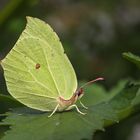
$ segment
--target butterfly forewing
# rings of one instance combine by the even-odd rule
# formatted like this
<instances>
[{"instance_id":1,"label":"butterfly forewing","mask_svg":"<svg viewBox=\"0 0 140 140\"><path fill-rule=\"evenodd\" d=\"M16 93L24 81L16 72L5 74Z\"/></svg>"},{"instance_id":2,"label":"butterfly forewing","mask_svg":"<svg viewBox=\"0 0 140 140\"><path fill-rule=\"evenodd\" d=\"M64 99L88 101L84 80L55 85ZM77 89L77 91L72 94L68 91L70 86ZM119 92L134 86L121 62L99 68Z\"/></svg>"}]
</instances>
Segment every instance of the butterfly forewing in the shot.
<instances>
[{"instance_id":1,"label":"butterfly forewing","mask_svg":"<svg viewBox=\"0 0 140 140\"><path fill-rule=\"evenodd\" d=\"M64 99L68 99L72 96L75 91L77 87L77 81L75 73L71 64L66 55L57 36L49 26L39 19L28 17L28 23L25 29L17 42L13 48L10 52L2 62L2 65L4 69L4 73L7 85L8 90L12 96L24 104L30 107L41 110L52 110L57 104L57 98L60 96L64 98Z\"/></svg>"}]
</instances>

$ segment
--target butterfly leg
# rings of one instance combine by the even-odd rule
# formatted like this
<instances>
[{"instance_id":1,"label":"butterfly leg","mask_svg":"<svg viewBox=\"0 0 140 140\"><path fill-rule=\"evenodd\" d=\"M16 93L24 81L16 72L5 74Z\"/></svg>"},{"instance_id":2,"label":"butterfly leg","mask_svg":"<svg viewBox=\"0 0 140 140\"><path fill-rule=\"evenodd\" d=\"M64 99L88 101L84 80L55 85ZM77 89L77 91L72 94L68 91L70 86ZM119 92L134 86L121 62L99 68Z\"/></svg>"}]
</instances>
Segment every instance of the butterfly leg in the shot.
<instances>
[{"instance_id":1,"label":"butterfly leg","mask_svg":"<svg viewBox=\"0 0 140 140\"><path fill-rule=\"evenodd\" d=\"M50 117L56 112L59 105L60 104L58 104L53 111L48 117Z\"/></svg>"},{"instance_id":2,"label":"butterfly leg","mask_svg":"<svg viewBox=\"0 0 140 140\"><path fill-rule=\"evenodd\" d=\"M80 99L79 101L80 103L83 108L87 109L89 108L85 106L81 101Z\"/></svg>"},{"instance_id":3,"label":"butterfly leg","mask_svg":"<svg viewBox=\"0 0 140 140\"><path fill-rule=\"evenodd\" d=\"M74 104L69 107L72 107L70 108L75 107L77 111L78 112L83 115L87 114L82 112L81 112L77 106L78 105Z\"/></svg>"}]
</instances>

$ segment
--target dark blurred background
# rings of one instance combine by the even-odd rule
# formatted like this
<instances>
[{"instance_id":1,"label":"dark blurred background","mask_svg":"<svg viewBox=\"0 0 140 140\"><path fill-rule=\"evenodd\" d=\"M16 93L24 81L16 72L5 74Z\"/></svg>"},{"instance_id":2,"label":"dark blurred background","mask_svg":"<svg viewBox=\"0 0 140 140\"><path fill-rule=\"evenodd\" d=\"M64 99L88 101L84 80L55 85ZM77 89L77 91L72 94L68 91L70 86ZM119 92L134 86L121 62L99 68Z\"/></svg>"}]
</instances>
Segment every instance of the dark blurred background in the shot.
<instances>
[{"instance_id":1,"label":"dark blurred background","mask_svg":"<svg viewBox=\"0 0 140 140\"><path fill-rule=\"evenodd\" d=\"M16 42L20 34L25 27L26 21L26 16L30 16L37 17L49 23L59 36L66 52L73 65L79 80L90 80L95 78L99 76L105 77L106 80L105 85L108 89L115 85L120 79L124 79L130 77L135 79L139 79L140 75L138 70L135 65L128 62L122 58L122 53L129 51L138 55L140 55L140 0L72 0L0 0L0 59L3 59ZM98 134L95 139L101 140L105 139L106 140L140 140L140 136L134 136L137 130L140 134L140 124L136 123L137 127L134 122L138 122L138 118L134 118L125 123L118 127L117 125L110 129L110 127L107 132L108 133ZM7 93L4 80L2 73L2 69L0 67L0 92ZM126 127L129 123L132 128Z\"/></svg>"}]
</instances>

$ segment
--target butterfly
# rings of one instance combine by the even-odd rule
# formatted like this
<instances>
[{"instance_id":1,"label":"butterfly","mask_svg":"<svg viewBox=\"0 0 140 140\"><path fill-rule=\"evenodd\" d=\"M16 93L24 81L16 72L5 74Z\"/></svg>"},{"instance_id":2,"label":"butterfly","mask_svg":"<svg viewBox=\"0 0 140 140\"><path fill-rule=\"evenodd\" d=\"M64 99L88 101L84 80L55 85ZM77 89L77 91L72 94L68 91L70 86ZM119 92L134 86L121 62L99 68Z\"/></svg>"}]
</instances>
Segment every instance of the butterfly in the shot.
<instances>
[{"instance_id":1,"label":"butterfly","mask_svg":"<svg viewBox=\"0 0 140 140\"><path fill-rule=\"evenodd\" d=\"M75 72L72 65L64 51L64 50L58 36L57 35L50 26L40 19L31 17L27 17L27 23L25 28L15 45L7 55L1 62L1 64L4 70L4 74L8 91L14 98L28 107L42 111L49 111L53 112L48 116L50 117L57 111L70 110L75 107L78 112L82 114L86 113L81 112L75 103L84 95L83 88L86 85L94 82L99 80L103 80L103 78L98 78L87 83L81 87L77 89L77 80ZM87 109L87 108L80 100L80 103L83 107Z\"/></svg>"}]
</instances>

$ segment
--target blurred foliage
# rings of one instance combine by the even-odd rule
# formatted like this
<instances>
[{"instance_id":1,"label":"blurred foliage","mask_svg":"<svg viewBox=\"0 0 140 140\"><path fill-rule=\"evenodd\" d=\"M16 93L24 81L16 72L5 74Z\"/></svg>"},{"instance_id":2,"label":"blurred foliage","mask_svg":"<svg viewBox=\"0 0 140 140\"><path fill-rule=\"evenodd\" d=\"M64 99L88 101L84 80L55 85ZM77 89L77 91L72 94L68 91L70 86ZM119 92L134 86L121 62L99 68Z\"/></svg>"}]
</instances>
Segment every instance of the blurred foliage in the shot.
<instances>
[{"instance_id":1,"label":"blurred foliage","mask_svg":"<svg viewBox=\"0 0 140 140\"><path fill-rule=\"evenodd\" d=\"M7 111L11 108L24 106L22 104L18 102L10 96L0 94L0 106L1 110L0 108L0 114L5 113L5 111Z\"/></svg>"},{"instance_id":2,"label":"blurred foliage","mask_svg":"<svg viewBox=\"0 0 140 140\"><path fill-rule=\"evenodd\" d=\"M18 38L22 30L24 29L26 21L25 16L34 16L44 20L52 26L58 34L62 41L62 43L73 65L78 76L78 80L90 80L98 76L105 77L106 81L104 83L107 89L113 86L121 79L130 77L134 79L138 80L140 77L139 71L136 66L128 62L121 57L121 53L126 52L131 52L136 54L140 56L140 48L139 50L140 42L140 0L114 0L116 1L108 0L105 1L101 0L76 0L78 1L70 0L1 0L0 3L0 59L4 58L4 57L9 51L11 49ZM112 139L116 140L120 139L127 140L137 140L133 137L136 135L135 128L139 123L138 117L133 117L120 124L107 129L106 133L99 134L96 138L97 140L108 139L106 140ZM5 83L2 70L0 67L0 90L1 94L7 94ZM0 106L0 110L5 111L10 107L8 106ZM115 90L119 92L114 88L112 92L115 94ZM140 98L137 98L138 102ZM111 94L112 98L114 95ZM120 83L120 87L122 86Z\"/></svg>"},{"instance_id":3,"label":"blurred foliage","mask_svg":"<svg viewBox=\"0 0 140 140\"><path fill-rule=\"evenodd\" d=\"M129 52L127 53L123 53L124 58L125 58L135 64L140 68L140 57Z\"/></svg>"},{"instance_id":4,"label":"blurred foliage","mask_svg":"<svg viewBox=\"0 0 140 140\"><path fill-rule=\"evenodd\" d=\"M130 51L135 53L136 51L139 56L140 52L139 48L140 42L140 34L139 30L140 26L140 3L138 0L130 1L132 0L114 1L109 0L106 2L101 1L94 0L96 1L89 0L85 1L81 0L76 1L64 0L58 0L60 1L52 0L24 0L26 1L20 0L7 0L6 4L1 9L2 12L13 8L6 9L7 5L14 7L5 18L4 17L0 24L1 35L0 48L0 57L1 59L6 55L9 50L13 46L19 35L25 26L25 16L29 15L34 16L40 18L44 20L52 26L59 35L62 40L63 45L73 64L79 79L91 79L100 75L105 77L107 80L106 86L110 87L115 83L122 78L130 76L138 78L138 70L134 67L126 62L120 57L122 52ZM14 6L9 3L16 3ZM1 11L0 16L4 16L3 15Z\"/></svg>"}]
</instances>

